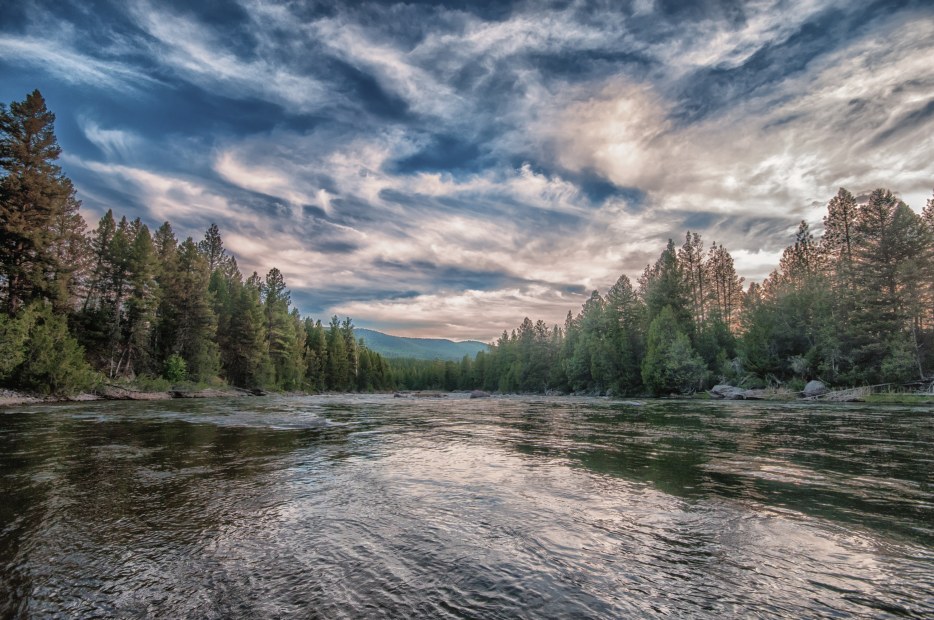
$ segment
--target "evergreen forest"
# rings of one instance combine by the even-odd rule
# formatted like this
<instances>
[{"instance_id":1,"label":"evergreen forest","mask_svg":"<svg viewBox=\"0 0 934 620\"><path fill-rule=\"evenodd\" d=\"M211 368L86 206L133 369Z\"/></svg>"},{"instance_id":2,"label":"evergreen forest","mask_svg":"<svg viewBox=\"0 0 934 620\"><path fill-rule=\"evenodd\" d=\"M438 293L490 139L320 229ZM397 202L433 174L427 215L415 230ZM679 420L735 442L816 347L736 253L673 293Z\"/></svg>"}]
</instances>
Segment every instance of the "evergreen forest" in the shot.
<instances>
[{"instance_id":1,"label":"evergreen forest","mask_svg":"<svg viewBox=\"0 0 934 620\"><path fill-rule=\"evenodd\" d=\"M88 389L103 380L129 379L216 384L225 382L237 387L313 391L372 391L392 388L387 361L355 340L353 321L333 316L327 325L303 316L293 307L283 274L274 267L263 277L254 272L244 279L233 256L226 251L217 225L211 225L199 242L190 237L180 242L168 221L153 232L140 220L117 219L109 210L93 230L87 230L73 185L55 162L61 154L54 132L54 117L37 90L23 100L0 108L0 283L0 385L46 394L66 394Z\"/></svg>"},{"instance_id":2,"label":"evergreen forest","mask_svg":"<svg viewBox=\"0 0 934 620\"><path fill-rule=\"evenodd\" d=\"M213 224L200 240L178 239L168 221L152 232L145 223L107 213L89 230L72 184L56 163L61 151L54 133L54 118L37 90L0 111L0 386L64 395L107 380L156 380L296 391L384 391L396 389L476 389L504 392L685 395L724 381L748 387L799 386L813 377L841 387L929 380L934 356L934 198L928 201L920 216L886 188L858 197L842 188L829 202L819 238L802 222L776 268L763 283L743 284L728 250L716 242L706 246L698 233L688 232L679 246L672 239L634 284L625 274L603 294L595 290L577 314L570 312L561 326L525 318L516 329L502 334L489 350L456 362L385 359L355 339L353 321L333 316L327 324L299 315L279 269L244 277Z\"/></svg>"}]
</instances>

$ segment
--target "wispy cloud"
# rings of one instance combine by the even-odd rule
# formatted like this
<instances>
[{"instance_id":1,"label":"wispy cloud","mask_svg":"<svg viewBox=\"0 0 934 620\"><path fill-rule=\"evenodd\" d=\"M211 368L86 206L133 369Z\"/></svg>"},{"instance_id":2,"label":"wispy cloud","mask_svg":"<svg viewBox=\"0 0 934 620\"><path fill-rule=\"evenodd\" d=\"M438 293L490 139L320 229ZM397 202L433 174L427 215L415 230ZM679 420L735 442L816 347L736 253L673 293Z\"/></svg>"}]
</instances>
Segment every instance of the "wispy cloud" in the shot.
<instances>
[{"instance_id":1,"label":"wispy cloud","mask_svg":"<svg viewBox=\"0 0 934 620\"><path fill-rule=\"evenodd\" d=\"M78 121L87 139L100 149L108 158L124 161L132 159L134 151L143 147L141 140L136 134L126 130L114 128L104 128L95 121L88 118L79 118Z\"/></svg>"},{"instance_id":2,"label":"wispy cloud","mask_svg":"<svg viewBox=\"0 0 934 620\"><path fill-rule=\"evenodd\" d=\"M130 91L141 85L154 82L152 78L139 71L139 69L120 61L101 59L77 51L67 42L61 42L54 36L41 37L6 35L0 35L0 54L7 62L38 69L51 75L64 82L71 84L123 91Z\"/></svg>"},{"instance_id":3,"label":"wispy cloud","mask_svg":"<svg viewBox=\"0 0 934 620\"><path fill-rule=\"evenodd\" d=\"M404 3L272 4L256 0L175 6L141 0L93 14L82 5L0 25L0 70L20 81L39 73L82 101L56 110L64 124L65 167L91 211L112 207L157 224L170 219L181 234L199 236L211 221L219 223L226 243L246 271L280 267L304 312L350 314L360 323L408 334L491 339L526 315L558 323L595 288L606 290L622 272L635 279L671 237L680 242L687 228L726 245L746 278L762 279L773 267L801 217L819 225L825 203L841 185L858 192L878 186L893 187L916 209L930 196L934 145L934 12L922 2L859 3L836 0L760 0L742 3L614 3L409 5Z\"/></svg>"},{"instance_id":4,"label":"wispy cloud","mask_svg":"<svg viewBox=\"0 0 934 620\"><path fill-rule=\"evenodd\" d=\"M326 85L311 75L293 70L283 59L267 58L261 49L253 49L252 58L244 58L228 46L221 36L208 26L197 21L162 9L145 2L132 3L132 14L140 28L151 37L150 51L165 67L184 79L209 88L222 90L230 95L241 97L244 93L284 105L297 112L309 112L333 102L334 98Z\"/></svg>"}]
</instances>

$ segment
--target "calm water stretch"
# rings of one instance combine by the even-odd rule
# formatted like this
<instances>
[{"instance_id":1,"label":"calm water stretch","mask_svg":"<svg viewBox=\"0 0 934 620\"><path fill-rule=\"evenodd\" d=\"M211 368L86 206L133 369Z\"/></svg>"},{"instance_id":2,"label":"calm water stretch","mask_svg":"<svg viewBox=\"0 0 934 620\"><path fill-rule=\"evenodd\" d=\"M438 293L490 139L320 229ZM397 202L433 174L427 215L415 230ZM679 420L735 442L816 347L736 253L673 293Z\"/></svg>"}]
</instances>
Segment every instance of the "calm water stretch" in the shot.
<instances>
[{"instance_id":1,"label":"calm water stretch","mask_svg":"<svg viewBox=\"0 0 934 620\"><path fill-rule=\"evenodd\" d=\"M19 408L0 412L0 617L374 617L462 618L687 616L691 617L934 617L934 416L928 407L651 401L640 407L601 399L508 398L473 400L458 397L417 400L351 396L80 404Z\"/></svg>"}]
</instances>

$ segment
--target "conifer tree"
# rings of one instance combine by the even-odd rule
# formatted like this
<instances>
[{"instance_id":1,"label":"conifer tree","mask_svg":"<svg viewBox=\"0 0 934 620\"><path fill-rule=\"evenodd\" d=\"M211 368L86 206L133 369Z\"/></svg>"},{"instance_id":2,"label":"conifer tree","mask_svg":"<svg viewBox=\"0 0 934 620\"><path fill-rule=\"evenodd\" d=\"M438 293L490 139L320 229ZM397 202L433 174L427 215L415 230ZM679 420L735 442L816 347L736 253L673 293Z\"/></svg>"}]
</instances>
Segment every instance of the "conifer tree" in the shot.
<instances>
[{"instance_id":1,"label":"conifer tree","mask_svg":"<svg viewBox=\"0 0 934 620\"><path fill-rule=\"evenodd\" d=\"M209 277L207 262L199 252L193 240L189 238L178 247L175 276L168 281L162 303L172 310L163 318L169 321L168 333L171 337L171 345L168 352L179 354L186 362L189 375L197 381L204 381L215 377L219 370L219 352L215 341L216 327L216 318L211 306L208 288Z\"/></svg>"},{"instance_id":2,"label":"conifer tree","mask_svg":"<svg viewBox=\"0 0 934 620\"><path fill-rule=\"evenodd\" d=\"M209 272L213 272L221 267L227 256L218 227L215 223L211 223L205 234L204 239L198 243L198 248L207 261Z\"/></svg>"},{"instance_id":3,"label":"conifer tree","mask_svg":"<svg viewBox=\"0 0 934 620\"><path fill-rule=\"evenodd\" d=\"M738 327L739 312L742 304L743 290L743 279L737 275L732 257L722 244L718 245L714 243L709 250L703 269L707 283L707 297L705 303L716 317L716 322L720 321L732 331L736 331Z\"/></svg>"},{"instance_id":4,"label":"conifer tree","mask_svg":"<svg viewBox=\"0 0 934 620\"><path fill-rule=\"evenodd\" d=\"M54 114L48 110L41 94L36 89L24 101L11 103L9 107L0 104L0 229L0 293L5 310L12 315L33 299L48 299L60 310L67 308L72 301L67 297L73 292L73 277L82 260L80 256L70 254L81 250L76 241L83 231L83 221L77 213L80 206L71 183L55 163L61 152L54 133Z\"/></svg>"},{"instance_id":5,"label":"conifer tree","mask_svg":"<svg viewBox=\"0 0 934 620\"><path fill-rule=\"evenodd\" d=\"M171 354L176 353L175 344L175 335L178 319L178 309L173 305L172 292L177 288L178 258L178 242L170 223L166 221L158 229L154 238L154 245L157 259L156 280L159 293L156 309L155 326L152 333L152 343L151 348L155 355L155 363L161 367Z\"/></svg>"},{"instance_id":6,"label":"conifer tree","mask_svg":"<svg viewBox=\"0 0 934 620\"><path fill-rule=\"evenodd\" d=\"M645 385L653 394L660 395L672 393L690 393L702 387L706 374L705 364L692 348L689 338L681 326L673 309L666 305L651 323L647 336L647 348L642 367L642 378Z\"/></svg>"},{"instance_id":7,"label":"conifer tree","mask_svg":"<svg viewBox=\"0 0 934 620\"><path fill-rule=\"evenodd\" d=\"M640 364L644 351L644 339L643 330L645 310L628 277L623 274L608 291L606 305L608 338L612 344L613 356L613 387L615 392L622 394L637 392L641 386L641 373Z\"/></svg>"},{"instance_id":8,"label":"conifer tree","mask_svg":"<svg viewBox=\"0 0 934 620\"><path fill-rule=\"evenodd\" d=\"M327 333L327 343L326 382L328 389L334 391L347 391L351 383L351 377L344 335L341 329L340 321L335 314L331 319Z\"/></svg>"},{"instance_id":9,"label":"conifer tree","mask_svg":"<svg viewBox=\"0 0 934 620\"><path fill-rule=\"evenodd\" d=\"M690 302L695 330L700 330L705 322L707 305L709 294L706 286L708 278L706 270L709 262L705 263L702 243L700 235L689 231L686 235L685 242L677 252L677 256L685 282L685 286Z\"/></svg>"},{"instance_id":10,"label":"conifer tree","mask_svg":"<svg viewBox=\"0 0 934 620\"><path fill-rule=\"evenodd\" d=\"M654 265L647 266L639 282L639 290L640 296L644 301L647 311L647 320L651 321L666 307L670 307L677 321L690 336L693 332L693 322L681 267L673 241L669 239L668 244Z\"/></svg>"},{"instance_id":11,"label":"conifer tree","mask_svg":"<svg viewBox=\"0 0 934 620\"><path fill-rule=\"evenodd\" d=\"M237 386L250 388L263 387L269 380L269 364L266 352L265 321L264 309L260 300L260 290L249 282L244 284L234 283L231 290L231 310L227 325L227 331L221 349L221 354L224 368L230 382Z\"/></svg>"},{"instance_id":12,"label":"conifer tree","mask_svg":"<svg viewBox=\"0 0 934 620\"><path fill-rule=\"evenodd\" d=\"M115 371L116 375L134 376L138 373L155 370L151 345L151 333L155 323L156 307L158 300L158 293L156 277L157 265L154 245L148 228L137 219L130 230L135 230L129 256L129 281L121 341L121 350Z\"/></svg>"},{"instance_id":13,"label":"conifer tree","mask_svg":"<svg viewBox=\"0 0 934 620\"><path fill-rule=\"evenodd\" d=\"M327 373L328 362L327 341L324 329L320 320L314 321L310 318L306 318L304 323L306 335L306 343L305 356L306 368L305 373L309 388L316 392L323 392L328 388Z\"/></svg>"}]
</instances>

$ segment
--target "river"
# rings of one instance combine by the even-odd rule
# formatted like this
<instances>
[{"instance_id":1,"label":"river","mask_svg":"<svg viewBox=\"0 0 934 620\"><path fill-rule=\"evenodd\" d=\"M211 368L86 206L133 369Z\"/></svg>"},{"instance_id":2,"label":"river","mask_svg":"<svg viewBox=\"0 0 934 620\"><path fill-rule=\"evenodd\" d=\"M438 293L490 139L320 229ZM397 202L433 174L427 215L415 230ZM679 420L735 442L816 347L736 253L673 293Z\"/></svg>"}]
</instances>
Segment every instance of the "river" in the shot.
<instances>
[{"instance_id":1,"label":"river","mask_svg":"<svg viewBox=\"0 0 934 620\"><path fill-rule=\"evenodd\" d=\"M934 617L934 415L929 407L650 400L641 406L602 399L537 397L400 399L379 395L84 403L22 407L0 411L0 617L404 618L833 617Z\"/></svg>"}]
</instances>

